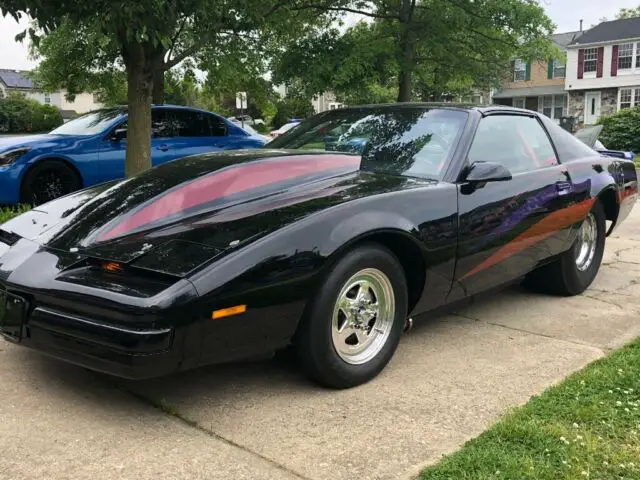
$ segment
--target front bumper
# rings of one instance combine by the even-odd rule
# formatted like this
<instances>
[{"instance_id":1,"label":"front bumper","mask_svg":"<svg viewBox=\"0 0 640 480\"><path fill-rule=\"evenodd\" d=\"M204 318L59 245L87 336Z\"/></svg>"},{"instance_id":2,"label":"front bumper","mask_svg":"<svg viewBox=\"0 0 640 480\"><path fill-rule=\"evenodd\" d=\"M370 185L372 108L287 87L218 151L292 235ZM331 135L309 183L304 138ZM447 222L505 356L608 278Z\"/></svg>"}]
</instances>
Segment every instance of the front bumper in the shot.
<instances>
[{"instance_id":1,"label":"front bumper","mask_svg":"<svg viewBox=\"0 0 640 480\"><path fill-rule=\"evenodd\" d=\"M167 374L178 369L181 357L173 346L175 333L173 329L132 329L99 322L43 307L36 307L29 313L25 312L23 324L19 332L3 330L0 325L0 334L11 342L31 348L53 357L87 368L123 378L136 379L150 378Z\"/></svg>"},{"instance_id":2,"label":"front bumper","mask_svg":"<svg viewBox=\"0 0 640 480\"><path fill-rule=\"evenodd\" d=\"M20 199L20 192L21 176L25 166L21 164L16 164L8 166L0 166L0 205L10 205L17 204Z\"/></svg>"}]
</instances>

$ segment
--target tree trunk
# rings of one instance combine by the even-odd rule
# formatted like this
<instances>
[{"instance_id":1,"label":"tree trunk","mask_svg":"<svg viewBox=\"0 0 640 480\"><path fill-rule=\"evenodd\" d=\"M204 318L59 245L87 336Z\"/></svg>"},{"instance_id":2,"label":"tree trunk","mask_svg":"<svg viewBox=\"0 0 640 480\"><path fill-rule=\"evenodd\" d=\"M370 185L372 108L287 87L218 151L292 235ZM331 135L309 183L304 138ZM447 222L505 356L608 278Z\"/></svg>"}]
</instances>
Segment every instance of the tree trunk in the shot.
<instances>
[{"instance_id":1,"label":"tree trunk","mask_svg":"<svg viewBox=\"0 0 640 480\"><path fill-rule=\"evenodd\" d=\"M401 70L399 76L399 88L397 102L409 102L411 99L411 76L412 72L401 67Z\"/></svg>"},{"instance_id":2,"label":"tree trunk","mask_svg":"<svg viewBox=\"0 0 640 480\"><path fill-rule=\"evenodd\" d=\"M399 79L398 102L409 102L411 99L412 73L415 66L415 56L414 35L412 31L412 25L413 11L415 7L415 0L402 0L399 17L401 30L399 42L398 61L400 70Z\"/></svg>"},{"instance_id":3,"label":"tree trunk","mask_svg":"<svg viewBox=\"0 0 640 480\"><path fill-rule=\"evenodd\" d=\"M126 177L130 177L151 168L151 114L153 75L149 68L151 64L140 44L128 45L126 56L124 55L127 69L128 91L128 125L125 170Z\"/></svg>"},{"instance_id":4,"label":"tree trunk","mask_svg":"<svg viewBox=\"0 0 640 480\"><path fill-rule=\"evenodd\" d=\"M153 88L152 99L154 104L165 104L164 78L164 70L161 65L160 67L154 67L153 80Z\"/></svg>"}]
</instances>

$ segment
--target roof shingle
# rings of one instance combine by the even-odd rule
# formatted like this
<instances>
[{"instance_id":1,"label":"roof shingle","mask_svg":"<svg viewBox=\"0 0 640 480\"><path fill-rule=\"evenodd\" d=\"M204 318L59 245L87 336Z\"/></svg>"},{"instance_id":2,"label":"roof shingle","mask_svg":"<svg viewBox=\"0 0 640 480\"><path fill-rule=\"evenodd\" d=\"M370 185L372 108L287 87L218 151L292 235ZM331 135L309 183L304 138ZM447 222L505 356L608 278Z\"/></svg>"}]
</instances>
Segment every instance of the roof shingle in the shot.
<instances>
[{"instance_id":1,"label":"roof shingle","mask_svg":"<svg viewBox=\"0 0 640 480\"><path fill-rule=\"evenodd\" d=\"M597 43L635 38L640 38L640 17L603 22L590 29L574 40L570 45L573 46L583 44Z\"/></svg>"}]
</instances>

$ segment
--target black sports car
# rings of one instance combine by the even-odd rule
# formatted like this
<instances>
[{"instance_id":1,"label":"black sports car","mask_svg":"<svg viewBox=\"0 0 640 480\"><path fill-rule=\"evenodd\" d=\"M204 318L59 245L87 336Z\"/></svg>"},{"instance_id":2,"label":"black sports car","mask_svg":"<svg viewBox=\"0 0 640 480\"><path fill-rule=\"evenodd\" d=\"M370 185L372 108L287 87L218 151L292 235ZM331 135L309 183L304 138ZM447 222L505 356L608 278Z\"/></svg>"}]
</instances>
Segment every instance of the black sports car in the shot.
<instances>
[{"instance_id":1,"label":"black sports car","mask_svg":"<svg viewBox=\"0 0 640 480\"><path fill-rule=\"evenodd\" d=\"M206 364L244 358L292 346L309 375L326 386L342 388L364 383L379 373L393 356L408 318L518 279L534 289L565 295L579 294L594 280L602 258L606 236L627 217L637 198L637 178L633 162L601 155L542 115L508 107L471 107L425 104L398 104L340 109L316 115L262 149L193 156L162 165L133 178L89 188L42 205L0 226L0 283L3 298L0 325L3 335L12 341L89 368L128 378L151 377Z\"/></svg>"}]
</instances>

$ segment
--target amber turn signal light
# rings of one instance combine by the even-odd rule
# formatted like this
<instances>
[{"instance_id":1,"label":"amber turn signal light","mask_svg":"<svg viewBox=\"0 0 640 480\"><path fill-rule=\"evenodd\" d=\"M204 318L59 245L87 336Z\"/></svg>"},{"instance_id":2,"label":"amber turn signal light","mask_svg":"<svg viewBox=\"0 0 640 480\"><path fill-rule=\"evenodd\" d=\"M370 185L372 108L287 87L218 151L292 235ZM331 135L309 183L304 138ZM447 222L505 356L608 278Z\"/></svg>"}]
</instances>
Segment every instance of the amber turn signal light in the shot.
<instances>
[{"instance_id":1,"label":"amber turn signal light","mask_svg":"<svg viewBox=\"0 0 640 480\"><path fill-rule=\"evenodd\" d=\"M212 319L218 319L226 317L244 313L247 309L247 305L239 305L231 307L214 311L213 311L212 315Z\"/></svg>"},{"instance_id":2,"label":"amber turn signal light","mask_svg":"<svg viewBox=\"0 0 640 480\"><path fill-rule=\"evenodd\" d=\"M119 273L123 272L123 268L121 264L117 262L103 262L102 266L103 270L104 270L111 273Z\"/></svg>"}]
</instances>

